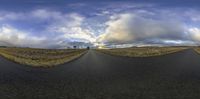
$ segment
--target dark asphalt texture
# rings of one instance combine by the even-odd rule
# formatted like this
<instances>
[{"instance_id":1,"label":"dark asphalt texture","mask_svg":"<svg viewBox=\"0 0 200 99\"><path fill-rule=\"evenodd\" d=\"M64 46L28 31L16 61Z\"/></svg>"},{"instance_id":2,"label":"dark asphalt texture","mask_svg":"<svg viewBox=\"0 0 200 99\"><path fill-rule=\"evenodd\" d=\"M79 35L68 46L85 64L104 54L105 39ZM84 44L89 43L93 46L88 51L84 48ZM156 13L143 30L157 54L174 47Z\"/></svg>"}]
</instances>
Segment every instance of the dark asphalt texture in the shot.
<instances>
[{"instance_id":1,"label":"dark asphalt texture","mask_svg":"<svg viewBox=\"0 0 200 99\"><path fill-rule=\"evenodd\" d=\"M162 56L143 58L131 58L107 55L93 50L90 50L84 55L78 59L68 63L52 68L47 69L41 68L35 68L14 63L0 57L0 99L200 99L200 56L196 52L191 49L183 51L172 54Z\"/></svg>"}]
</instances>

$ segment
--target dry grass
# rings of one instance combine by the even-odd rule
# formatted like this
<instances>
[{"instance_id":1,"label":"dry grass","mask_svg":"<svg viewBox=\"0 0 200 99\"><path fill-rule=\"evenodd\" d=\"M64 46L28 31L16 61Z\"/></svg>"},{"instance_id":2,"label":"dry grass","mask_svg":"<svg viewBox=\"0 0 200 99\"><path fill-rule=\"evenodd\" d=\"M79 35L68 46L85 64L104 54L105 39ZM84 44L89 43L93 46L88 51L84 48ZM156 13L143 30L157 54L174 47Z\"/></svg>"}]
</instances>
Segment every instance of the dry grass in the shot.
<instances>
[{"instance_id":1,"label":"dry grass","mask_svg":"<svg viewBox=\"0 0 200 99\"><path fill-rule=\"evenodd\" d=\"M198 48L194 48L195 51L200 54L200 47L196 47Z\"/></svg>"},{"instance_id":2,"label":"dry grass","mask_svg":"<svg viewBox=\"0 0 200 99\"><path fill-rule=\"evenodd\" d=\"M63 64L79 57L87 51L84 49L64 49L60 50L46 49L41 49L23 48L0 48L0 55L4 57L17 63L28 65L36 67L51 67L56 65Z\"/></svg>"},{"instance_id":3,"label":"dry grass","mask_svg":"<svg viewBox=\"0 0 200 99\"><path fill-rule=\"evenodd\" d=\"M138 48L126 48L110 49L98 49L98 51L108 54L121 56L134 57L144 57L157 56L164 55L177 52L188 48L184 47L140 47Z\"/></svg>"}]
</instances>

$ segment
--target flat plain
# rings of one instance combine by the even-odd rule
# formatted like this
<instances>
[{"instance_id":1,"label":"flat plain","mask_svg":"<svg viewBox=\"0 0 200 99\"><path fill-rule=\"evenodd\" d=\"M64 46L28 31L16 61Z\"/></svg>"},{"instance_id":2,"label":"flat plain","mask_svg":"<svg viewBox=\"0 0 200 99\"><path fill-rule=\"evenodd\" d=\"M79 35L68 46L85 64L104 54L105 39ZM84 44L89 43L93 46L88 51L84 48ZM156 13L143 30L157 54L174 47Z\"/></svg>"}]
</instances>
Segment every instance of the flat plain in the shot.
<instances>
[{"instance_id":1,"label":"flat plain","mask_svg":"<svg viewBox=\"0 0 200 99\"><path fill-rule=\"evenodd\" d=\"M187 47L134 47L132 48L122 48L106 49L100 49L96 50L107 54L120 56L133 57L144 57L159 56L173 53L181 51L187 49Z\"/></svg>"},{"instance_id":2,"label":"flat plain","mask_svg":"<svg viewBox=\"0 0 200 99\"><path fill-rule=\"evenodd\" d=\"M79 57L85 53L86 51L86 49L44 49L26 48L0 48L0 55L1 55L6 58L14 62L21 64L28 65L36 67L50 67L66 63L67 62L71 61Z\"/></svg>"}]
</instances>

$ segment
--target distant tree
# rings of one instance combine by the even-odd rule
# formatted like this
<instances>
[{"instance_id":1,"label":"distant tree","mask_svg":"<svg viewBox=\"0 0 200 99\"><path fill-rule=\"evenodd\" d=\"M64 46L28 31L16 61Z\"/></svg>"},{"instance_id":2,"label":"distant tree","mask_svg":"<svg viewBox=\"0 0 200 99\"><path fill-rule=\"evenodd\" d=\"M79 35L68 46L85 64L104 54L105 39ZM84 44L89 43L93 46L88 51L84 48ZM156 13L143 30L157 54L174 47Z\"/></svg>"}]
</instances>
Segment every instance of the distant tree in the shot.
<instances>
[{"instance_id":1,"label":"distant tree","mask_svg":"<svg viewBox=\"0 0 200 99\"><path fill-rule=\"evenodd\" d=\"M88 50L91 48L88 46L87 49Z\"/></svg>"},{"instance_id":2,"label":"distant tree","mask_svg":"<svg viewBox=\"0 0 200 99\"><path fill-rule=\"evenodd\" d=\"M74 49L78 48L76 47L78 46L73 46Z\"/></svg>"}]
</instances>

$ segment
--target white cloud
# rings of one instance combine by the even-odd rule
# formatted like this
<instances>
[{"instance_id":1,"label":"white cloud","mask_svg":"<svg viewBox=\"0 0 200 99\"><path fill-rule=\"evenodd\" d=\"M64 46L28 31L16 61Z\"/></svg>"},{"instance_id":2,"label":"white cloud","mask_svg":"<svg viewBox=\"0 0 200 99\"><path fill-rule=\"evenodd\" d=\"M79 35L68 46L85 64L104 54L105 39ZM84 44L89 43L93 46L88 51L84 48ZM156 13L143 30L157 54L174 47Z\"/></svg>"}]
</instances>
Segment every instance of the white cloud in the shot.
<instances>
[{"instance_id":1,"label":"white cloud","mask_svg":"<svg viewBox=\"0 0 200 99\"><path fill-rule=\"evenodd\" d=\"M190 34L190 36L191 36L193 40L198 41L200 41L200 29L195 27L194 27L192 28L191 28L188 30Z\"/></svg>"},{"instance_id":2,"label":"white cloud","mask_svg":"<svg viewBox=\"0 0 200 99\"><path fill-rule=\"evenodd\" d=\"M48 28L47 26L47 31L57 33L63 34L61 36L65 38L65 39L69 39L80 40L84 42L91 42L89 43L95 42L95 37L92 32L88 29L82 27L83 22L85 18L81 16L78 14L73 13L71 14L65 15L65 19L64 17L59 23L58 21L53 24L51 24Z\"/></svg>"},{"instance_id":3,"label":"white cloud","mask_svg":"<svg viewBox=\"0 0 200 99\"><path fill-rule=\"evenodd\" d=\"M30 36L28 33L21 31L18 30L12 27L7 25L2 25L4 26L0 27L0 42L6 42L6 43L11 45L14 46L21 46L34 47L38 46L43 43L46 39L43 37Z\"/></svg>"},{"instance_id":4,"label":"white cloud","mask_svg":"<svg viewBox=\"0 0 200 99\"><path fill-rule=\"evenodd\" d=\"M31 16L38 18L45 19L47 19L52 17L52 18L60 16L60 13L52 11L53 12L50 12L44 9L38 9L36 10L35 10L31 12Z\"/></svg>"},{"instance_id":5,"label":"white cloud","mask_svg":"<svg viewBox=\"0 0 200 99\"><path fill-rule=\"evenodd\" d=\"M200 12L196 10L192 9L194 10L189 10L184 12L183 15L187 17L191 20L195 22L199 22L200 20Z\"/></svg>"},{"instance_id":6,"label":"white cloud","mask_svg":"<svg viewBox=\"0 0 200 99\"><path fill-rule=\"evenodd\" d=\"M173 40L186 38L187 39L186 35L184 32L185 29L183 24L181 22L169 20L155 20L150 18L142 17L136 14L135 14L125 13L127 14L122 14L111 16L110 20L107 23L107 28L104 34L100 35L98 39L99 42L112 43L120 43L124 44L125 43L131 43L142 40L153 39L155 38L160 39L173 39Z\"/></svg>"},{"instance_id":7,"label":"white cloud","mask_svg":"<svg viewBox=\"0 0 200 99\"><path fill-rule=\"evenodd\" d=\"M19 20L24 19L24 14L22 13L8 12L0 12L0 21L11 20Z\"/></svg>"},{"instance_id":8,"label":"white cloud","mask_svg":"<svg viewBox=\"0 0 200 99\"><path fill-rule=\"evenodd\" d=\"M195 27L190 28L188 29L186 24L187 20L192 21L200 21L198 11L183 11L183 15L180 17L181 10L176 9L173 11L170 9L136 9L144 7L141 5L132 5L127 6L127 4L119 5L114 4L117 6L124 6L121 8L113 6L99 10L96 12L91 12L89 17L83 16L77 13L67 13L59 11L53 10L41 9L37 9L27 12L4 12L0 11L0 24L10 24L9 26L4 26L0 27L0 41L3 42L9 43L16 46L32 46L36 47L63 46L67 46L66 41L71 42L75 41L79 42L92 43L95 45L98 45L103 43L107 44L126 45L133 44L138 45L136 43L140 44L145 45L152 43L156 44L157 43L172 43L176 44L189 42L189 40L194 41L200 41L200 29ZM30 28L34 30L34 32L22 27L21 29L14 26L23 26L20 24L29 24L29 26L34 26ZM43 28L41 30L37 30L35 27ZM17 23L19 19L21 23ZM114 11L117 9L121 11ZM16 25L11 24L12 22ZM154 5L149 5L150 7ZM182 42L185 40L186 42Z\"/></svg>"},{"instance_id":9,"label":"white cloud","mask_svg":"<svg viewBox=\"0 0 200 99\"><path fill-rule=\"evenodd\" d=\"M59 45L60 43L58 42L69 41L85 42L88 43L95 42L95 38L93 34L90 29L83 28L82 26L85 19L84 17L76 13L64 13L57 11L52 11L44 9L37 9L32 11L23 13L14 13L9 12L5 13L8 15L2 17L0 21L11 21L15 19L16 20L24 20L24 22L26 22L32 20L33 24L36 20L37 23L37 21L41 23L41 27L43 25L44 27L41 31L35 31L40 33L34 34L36 33L32 32L22 32L22 30L10 26L6 26L0 27L1 29L1 33L0 37L2 42L4 41L14 45L17 46L32 46L47 47L51 45L54 46L61 46ZM41 40L36 36L39 34L43 37L45 38L45 40ZM49 44L42 43L40 42L46 42ZM49 24L42 24L44 23L48 23ZM15 40L17 42L12 42ZM5 35L7 36L2 36Z\"/></svg>"}]
</instances>

